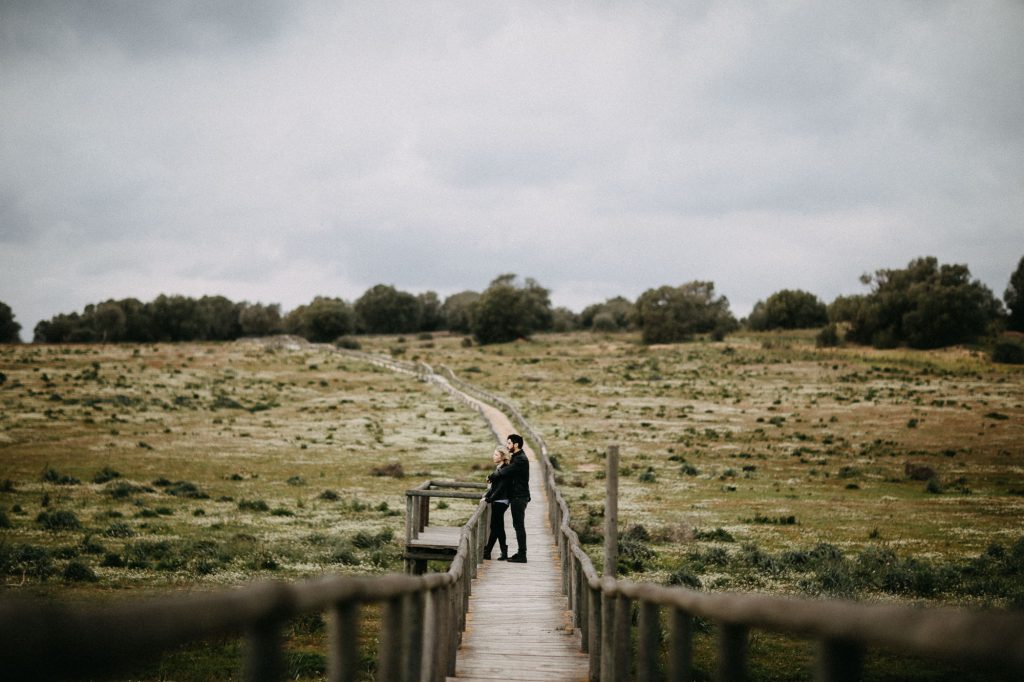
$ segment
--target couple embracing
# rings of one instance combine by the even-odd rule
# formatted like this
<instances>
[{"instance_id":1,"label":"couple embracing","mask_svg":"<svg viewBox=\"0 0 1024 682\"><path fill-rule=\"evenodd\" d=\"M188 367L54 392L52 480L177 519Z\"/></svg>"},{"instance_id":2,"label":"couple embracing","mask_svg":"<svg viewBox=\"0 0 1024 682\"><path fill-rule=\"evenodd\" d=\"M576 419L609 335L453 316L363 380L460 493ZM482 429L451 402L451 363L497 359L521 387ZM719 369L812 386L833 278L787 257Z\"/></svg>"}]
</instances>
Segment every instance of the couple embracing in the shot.
<instances>
[{"instance_id":1,"label":"couple embracing","mask_svg":"<svg viewBox=\"0 0 1024 682\"><path fill-rule=\"evenodd\" d=\"M527 547L525 527L525 509L530 500L529 481L529 462L523 448L524 440L519 434L510 434L507 439L505 448L500 447L495 450L492 457L497 469L488 476L490 487L483 499L492 505L491 513L490 534L485 548L484 559L490 559L492 549L497 541L501 553L498 559L516 563L527 563ZM504 514L510 508L517 544L517 553L509 557L504 524Z\"/></svg>"}]
</instances>

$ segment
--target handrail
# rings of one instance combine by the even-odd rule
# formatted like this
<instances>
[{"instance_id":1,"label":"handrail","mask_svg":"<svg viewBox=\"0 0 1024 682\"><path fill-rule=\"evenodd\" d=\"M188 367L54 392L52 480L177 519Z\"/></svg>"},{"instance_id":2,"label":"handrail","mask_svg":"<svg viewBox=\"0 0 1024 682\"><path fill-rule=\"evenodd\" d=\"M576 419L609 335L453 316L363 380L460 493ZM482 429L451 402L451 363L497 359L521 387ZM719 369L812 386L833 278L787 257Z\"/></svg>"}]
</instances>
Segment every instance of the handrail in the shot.
<instances>
[{"instance_id":1,"label":"handrail","mask_svg":"<svg viewBox=\"0 0 1024 682\"><path fill-rule=\"evenodd\" d=\"M12 600L0 605L0 679L35 680L70 679L114 672L178 646L225 635L243 635L248 643L242 678L249 681L280 680L285 676L281 631L288 620L307 613L328 612L331 620L327 678L333 681L354 680L359 658L356 649L360 604L383 603L384 610L378 654L377 680L442 680L455 673L455 655L464 627L473 574L482 557L480 551L486 531L486 504L482 500L461 530L458 550L448 571L417 576L394 574L377 577L328 577L291 583L268 581L242 588L204 594L160 598L141 603L85 608L28 600Z\"/></svg>"},{"instance_id":2,"label":"handrail","mask_svg":"<svg viewBox=\"0 0 1024 682\"><path fill-rule=\"evenodd\" d=\"M242 678L248 681L279 680L285 675L281 631L289 618L318 611L330 613L328 679L334 682L355 680L360 605L379 602L383 607L376 678L383 680L441 680L455 673L455 656L466 621L472 577L481 561L488 507L482 500L461 530L458 549L447 572L414 576L395 574L377 577L328 577L291 583L269 581L238 589L90 609L25 601L0 603L0 678L26 680L85 677L118 670L179 645L225 635L243 635L248 643ZM463 381L442 365L443 378L424 363L409 363L337 348L349 356L433 382L482 411L466 394L507 411L536 450L549 501L549 522L556 535L562 571L562 586L589 659L591 680L654 679L659 647L665 646L668 680L690 680L694 616L710 619L720 625L718 677L737 681L745 676L747 636L750 628L770 630L818 641L817 680L858 680L865 651L870 646L1001 668L1024 676L1024 614L885 606L750 594L711 593L601 578L570 525L570 510L558 486L545 441L509 401ZM632 670L632 602L638 605L635 674ZM661 641L660 610L665 608L670 636L664 646ZM406 492L409 497L430 498L429 483Z\"/></svg>"},{"instance_id":3,"label":"handrail","mask_svg":"<svg viewBox=\"0 0 1024 682\"><path fill-rule=\"evenodd\" d=\"M561 557L563 591L568 597L575 625L581 629L581 649L590 655L590 680L655 679L658 647L665 646L668 680L691 680L693 617L703 617L720 624L718 672L719 679L737 680L745 678L748 629L762 629L814 640L819 644L814 678L825 681L859 680L865 649L872 647L1024 673L1024 613L856 604L848 601L769 596L749 593L704 593L682 587L668 587L601 578L570 525L569 508L558 486L545 440L508 401L457 378L449 367L440 367L449 383L509 412L530 441L535 444L549 501L550 523L556 534ZM638 604L636 667L631 674L632 601ZM661 645L660 609L666 609L670 638Z\"/></svg>"}]
</instances>

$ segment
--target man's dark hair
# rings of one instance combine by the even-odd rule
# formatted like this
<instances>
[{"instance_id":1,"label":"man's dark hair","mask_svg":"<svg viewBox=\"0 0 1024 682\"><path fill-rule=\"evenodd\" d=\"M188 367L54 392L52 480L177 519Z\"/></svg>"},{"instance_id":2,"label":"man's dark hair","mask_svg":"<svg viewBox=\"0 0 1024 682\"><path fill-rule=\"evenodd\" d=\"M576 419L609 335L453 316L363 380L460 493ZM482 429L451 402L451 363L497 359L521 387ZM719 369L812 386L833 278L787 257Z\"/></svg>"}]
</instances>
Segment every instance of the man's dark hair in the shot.
<instances>
[{"instance_id":1,"label":"man's dark hair","mask_svg":"<svg viewBox=\"0 0 1024 682\"><path fill-rule=\"evenodd\" d=\"M522 450L523 449L524 441L520 435L516 434L510 434L507 439L512 441L512 443L519 447L517 449Z\"/></svg>"}]
</instances>

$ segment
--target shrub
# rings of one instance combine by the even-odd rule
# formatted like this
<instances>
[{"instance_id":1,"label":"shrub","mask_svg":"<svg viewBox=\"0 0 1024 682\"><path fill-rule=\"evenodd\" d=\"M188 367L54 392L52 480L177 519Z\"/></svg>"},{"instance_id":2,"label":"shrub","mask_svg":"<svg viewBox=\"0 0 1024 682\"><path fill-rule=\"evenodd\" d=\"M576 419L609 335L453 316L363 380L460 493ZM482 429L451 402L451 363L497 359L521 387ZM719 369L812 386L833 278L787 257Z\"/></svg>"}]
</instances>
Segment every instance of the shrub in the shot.
<instances>
[{"instance_id":1,"label":"shrub","mask_svg":"<svg viewBox=\"0 0 1024 682\"><path fill-rule=\"evenodd\" d=\"M93 478L93 483L98 484L102 484L121 476L119 472L108 467L104 467L100 471L95 474Z\"/></svg>"},{"instance_id":2,"label":"shrub","mask_svg":"<svg viewBox=\"0 0 1024 682\"><path fill-rule=\"evenodd\" d=\"M186 481L178 481L166 487L166 492L171 495L179 497L194 499L208 499L209 495L203 492L193 483Z\"/></svg>"},{"instance_id":3,"label":"shrub","mask_svg":"<svg viewBox=\"0 0 1024 682\"><path fill-rule=\"evenodd\" d=\"M6 513L2 510L0 510L0 529L8 529L14 527L10 520Z\"/></svg>"},{"instance_id":4,"label":"shrub","mask_svg":"<svg viewBox=\"0 0 1024 682\"><path fill-rule=\"evenodd\" d=\"M52 511L43 511L37 516L36 520L44 529L52 531L69 530L76 530L81 528L81 524L77 516L74 512L65 510L54 510Z\"/></svg>"},{"instance_id":5,"label":"shrub","mask_svg":"<svg viewBox=\"0 0 1024 682\"><path fill-rule=\"evenodd\" d=\"M336 501L340 499L340 495L336 491L328 489L323 491L317 498L328 501Z\"/></svg>"},{"instance_id":6,"label":"shrub","mask_svg":"<svg viewBox=\"0 0 1024 682\"><path fill-rule=\"evenodd\" d=\"M695 536L696 540L707 541L735 542L735 538L727 531L720 527L710 531L698 529L695 532Z\"/></svg>"},{"instance_id":7,"label":"shrub","mask_svg":"<svg viewBox=\"0 0 1024 682\"><path fill-rule=\"evenodd\" d=\"M253 500L247 500L243 499L238 504L238 510L245 511L266 512L270 510L269 506L263 499Z\"/></svg>"},{"instance_id":8,"label":"shrub","mask_svg":"<svg viewBox=\"0 0 1024 682\"><path fill-rule=\"evenodd\" d=\"M840 338L837 325L833 324L828 324L820 330L815 339L816 346L819 348L836 347L840 345Z\"/></svg>"},{"instance_id":9,"label":"shrub","mask_svg":"<svg viewBox=\"0 0 1024 682\"><path fill-rule=\"evenodd\" d=\"M356 547L362 549L378 549L392 542L394 534L391 529L386 529L375 534L364 531L358 531L352 539L352 544Z\"/></svg>"},{"instance_id":10,"label":"shrub","mask_svg":"<svg viewBox=\"0 0 1024 682\"><path fill-rule=\"evenodd\" d=\"M1024 341L1013 337L1003 337L998 339L993 347L991 355L992 362L1006 364L1024 364Z\"/></svg>"},{"instance_id":11,"label":"shrub","mask_svg":"<svg viewBox=\"0 0 1024 682\"><path fill-rule=\"evenodd\" d=\"M42 480L49 483L53 483L59 485L76 485L82 482L78 479L71 476L62 474L50 467L46 467L43 472L42 476Z\"/></svg>"},{"instance_id":12,"label":"shrub","mask_svg":"<svg viewBox=\"0 0 1024 682\"><path fill-rule=\"evenodd\" d=\"M22 575L40 580L45 580L55 572L52 556L47 549L32 545L20 545L14 546L4 543L0 543L0 571L8 575Z\"/></svg>"},{"instance_id":13,"label":"shrub","mask_svg":"<svg viewBox=\"0 0 1024 682\"><path fill-rule=\"evenodd\" d=\"M405 475L404 470L401 463L397 462L394 462L372 468L370 473L375 476L386 476L396 478L403 478Z\"/></svg>"},{"instance_id":14,"label":"shrub","mask_svg":"<svg viewBox=\"0 0 1024 682\"><path fill-rule=\"evenodd\" d=\"M701 589L702 585L700 579L690 570L686 568L680 568L670 574L666 583L671 586L679 586L688 587L692 589Z\"/></svg>"},{"instance_id":15,"label":"shrub","mask_svg":"<svg viewBox=\"0 0 1024 682\"><path fill-rule=\"evenodd\" d=\"M360 350L362 347L360 342L352 336L342 336L335 340L335 346L339 348L351 350Z\"/></svg>"},{"instance_id":16,"label":"shrub","mask_svg":"<svg viewBox=\"0 0 1024 682\"><path fill-rule=\"evenodd\" d=\"M71 561L66 566L63 572L63 577L66 582L94 582L98 579L92 568L83 562L77 561Z\"/></svg>"},{"instance_id":17,"label":"shrub","mask_svg":"<svg viewBox=\"0 0 1024 682\"><path fill-rule=\"evenodd\" d=\"M115 538L124 538L133 537L135 533L128 523L120 522L115 522L107 527L103 534L108 537Z\"/></svg>"}]
</instances>

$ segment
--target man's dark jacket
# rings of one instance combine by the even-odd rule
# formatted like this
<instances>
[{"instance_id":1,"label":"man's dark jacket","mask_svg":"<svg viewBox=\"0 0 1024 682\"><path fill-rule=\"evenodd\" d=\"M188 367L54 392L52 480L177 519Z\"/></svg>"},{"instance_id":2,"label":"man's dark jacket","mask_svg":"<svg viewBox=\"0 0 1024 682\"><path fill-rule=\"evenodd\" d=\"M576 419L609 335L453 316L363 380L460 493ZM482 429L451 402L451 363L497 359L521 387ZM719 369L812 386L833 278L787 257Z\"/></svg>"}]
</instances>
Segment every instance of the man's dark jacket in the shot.
<instances>
[{"instance_id":1,"label":"man's dark jacket","mask_svg":"<svg viewBox=\"0 0 1024 682\"><path fill-rule=\"evenodd\" d=\"M507 481L505 490L510 500L521 499L530 500L529 481L529 461L525 453L521 450L512 456L509 465L491 474L487 479L492 482Z\"/></svg>"}]
</instances>

